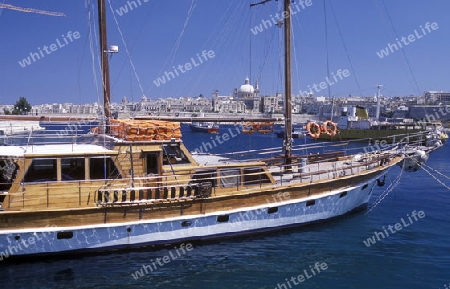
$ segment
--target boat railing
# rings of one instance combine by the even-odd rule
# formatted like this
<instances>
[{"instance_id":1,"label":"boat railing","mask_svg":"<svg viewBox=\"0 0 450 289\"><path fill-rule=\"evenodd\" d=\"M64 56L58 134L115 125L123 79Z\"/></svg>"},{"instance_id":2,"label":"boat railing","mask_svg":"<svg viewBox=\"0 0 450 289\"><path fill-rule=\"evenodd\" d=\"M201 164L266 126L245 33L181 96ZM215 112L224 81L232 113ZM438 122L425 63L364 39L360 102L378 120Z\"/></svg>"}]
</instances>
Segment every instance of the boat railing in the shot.
<instances>
[{"instance_id":1,"label":"boat railing","mask_svg":"<svg viewBox=\"0 0 450 289\"><path fill-rule=\"evenodd\" d=\"M242 177L241 173L227 174L225 178L239 180L230 186L235 187L236 192L261 188L264 187L268 188L297 183L304 184L310 184L349 176L353 176L375 168L389 164L394 155L390 153L374 153L363 156L357 160L350 158L344 158L340 161L326 160L310 164L302 165L289 165L289 172L286 165L280 165L275 168L271 167L270 172L277 178L275 184L267 182L265 170L256 171L245 174L247 181L239 179ZM216 195L216 188L223 188L223 183L221 183L221 176L213 176L209 173L204 173L204 179L192 180L194 179L186 180L181 184L179 178L185 177L185 174L180 174L168 176L157 176L150 178L139 178L132 180L137 184L142 184L150 180L154 181L153 186L142 186L115 188L102 188L97 190L97 199L96 203L103 206L108 205L118 205L135 204L153 202L177 202L182 200L200 198L207 198L212 195Z\"/></svg>"},{"instance_id":2,"label":"boat railing","mask_svg":"<svg viewBox=\"0 0 450 289\"><path fill-rule=\"evenodd\" d=\"M409 144L424 141L426 140L426 135L430 133L430 131L428 130L424 130L426 131L422 131L413 133L405 133L386 136L387 139L392 139L391 143L396 143Z\"/></svg>"},{"instance_id":3,"label":"boat railing","mask_svg":"<svg viewBox=\"0 0 450 289\"><path fill-rule=\"evenodd\" d=\"M171 175L157 175L135 178L127 178L104 180L66 181L68 189L61 190L60 181L32 183L20 183L23 192L27 192L27 186L33 185L40 189L40 193L32 196L25 193L14 194L13 199L7 198L8 202L14 201L14 209L18 209L38 205L45 209L51 206L66 207L70 204L81 206L89 206L93 203L99 206L131 206L144 204L184 202L196 199L234 195L273 189L288 185L309 185L339 179L344 179L385 166L397 155L393 152L362 154L360 159L343 157L336 162L330 159L315 163L296 163L289 166L282 165L265 168L264 166L245 166L218 168L210 168L208 173L200 171L193 173L191 169ZM329 189L333 187L332 182ZM273 182L270 175L274 178Z\"/></svg>"},{"instance_id":4,"label":"boat railing","mask_svg":"<svg viewBox=\"0 0 450 289\"><path fill-rule=\"evenodd\" d=\"M26 135L14 135L4 136L2 145L11 146L20 146L32 149L35 146L45 145L82 144L96 144L106 147L104 148L112 149L116 140L113 138L106 135L86 134L68 134L61 136L54 133L50 131L40 131L38 132L30 133Z\"/></svg>"},{"instance_id":5,"label":"boat railing","mask_svg":"<svg viewBox=\"0 0 450 289\"><path fill-rule=\"evenodd\" d=\"M212 188L210 183L206 182L204 183L182 185L174 185L159 187L161 186L141 187L133 187L118 189L98 189L96 195L96 204L101 206L116 205L125 205L145 203L181 201L185 201L191 199L210 197Z\"/></svg>"},{"instance_id":6,"label":"boat railing","mask_svg":"<svg viewBox=\"0 0 450 289\"><path fill-rule=\"evenodd\" d=\"M302 184L306 183L310 184L318 182L357 175L375 168L388 165L395 155L395 154L390 153L373 154L363 155L358 159L351 157L344 158L340 161L336 161L331 159L306 165L281 165L270 168L272 172L277 178L277 182L280 186L290 184Z\"/></svg>"}]
</instances>

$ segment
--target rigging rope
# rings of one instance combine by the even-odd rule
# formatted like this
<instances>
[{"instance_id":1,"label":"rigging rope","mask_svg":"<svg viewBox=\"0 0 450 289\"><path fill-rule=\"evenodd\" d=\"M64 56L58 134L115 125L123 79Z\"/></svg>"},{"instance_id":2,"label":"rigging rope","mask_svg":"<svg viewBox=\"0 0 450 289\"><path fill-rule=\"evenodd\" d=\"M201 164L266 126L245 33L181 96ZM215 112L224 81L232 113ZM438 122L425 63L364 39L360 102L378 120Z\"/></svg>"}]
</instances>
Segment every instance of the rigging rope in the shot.
<instances>
[{"instance_id":1,"label":"rigging rope","mask_svg":"<svg viewBox=\"0 0 450 289\"><path fill-rule=\"evenodd\" d=\"M191 83L192 87L199 86L203 86L205 76L211 77L211 85L217 87L217 83L221 83L225 77L232 83L236 83L237 79L230 78L226 68L233 64L238 63L238 65L231 66L232 71L248 71L248 54L243 51L247 51L249 43L248 38L248 31L241 28L246 26L250 11L244 1L235 0L230 2L227 9L235 8L231 11L217 23L208 38L202 46L202 50L213 50L216 55L220 55L220 58L214 58L214 65L209 61L201 66L197 73L190 73L186 75L187 79L186 83ZM192 94L192 92L179 87L180 94ZM243 76L238 73L235 73L231 76L237 78L242 81ZM236 50L242 52L237 54ZM227 46L222 44L227 42ZM224 69L216 69L220 67Z\"/></svg>"},{"instance_id":2,"label":"rigging rope","mask_svg":"<svg viewBox=\"0 0 450 289\"><path fill-rule=\"evenodd\" d=\"M111 3L111 0L108 0L109 5L114 19L119 33L121 37L122 41L128 57L131 67L132 68L136 79L138 84L141 91L142 96L145 96L144 90L141 83L136 69L131 57L131 55L121 29L115 13Z\"/></svg>"},{"instance_id":3,"label":"rigging rope","mask_svg":"<svg viewBox=\"0 0 450 289\"><path fill-rule=\"evenodd\" d=\"M294 59L294 63L297 79L297 83L299 91L301 91L300 86L300 72L298 64L299 62L297 59L297 54L295 42L295 32L294 34L295 28L294 30L292 25L291 29L292 41L294 44L293 46L292 44ZM293 17L298 20L298 22L300 26L300 22L297 17ZM295 96L295 93L294 94Z\"/></svg>"},{"instance_id":4,"label":"rigging rope","mask_svg":"<svg viewBox=\"0 0 450 289\"><path fill-rule=\"evenodd\" d=\"M157 75L159 75L158 76L162 74L167 64L170 63L172 64L174 59L177 54L179 46L180 46L181 40L183 38L186 28L193 13L197 4L197 0L192 0L187 16L184 23L181 31L173 47L160 70ZM149 94L150 93L151 89L155 84L153 82L148 90Z\"/></svg>"},{"instance_id":5,"label":"rigging rope","mask_svg":"<svg viewBox=\"0 0 450 289\"><path fill-rule=\"evenodd\" d=\"M419 87L417 80L412 70L412 68L403 46L400 46L399 49L401 51L408 70L410 74L413 81L413 85L414 85L419 95L423 92L422 91ZM387 7L385 4L384 0L381 0L382 5L385 12L391 28L393 32L396 39L400 39L399 35L396 30L391 16ZM377 4L377 9L381 10L380 7L379 8ZM383 19L386 21L384 18Z\"/></svg>"},{"instance_id":6,"label":"rigging rope","mask_svg":"<svg viewBox=\"0 0 450 289\"><path fill-rule=\"evenodd\" d=\"M259 82L262 76L262 73L267 62L268 57L270 52L272 49L273 40L275 35L275 32L278 30L276 29L272 29L270 39L270 40L266 42L269 44L264 46L263 61L260 67L257 79L258 79Z\"/></svg>"},{"instance_id":7,"label":"rigging rope","mask_svg":"<svg viewBox=\"0 0 450 289\"><path fill-rule=\"evenodd\" d=\"M400 47L405 61L413 79L415 85L418 93L421 94L422 90L419 88L417 80L412 70L411 65L404 49L402 48L404 47ZM393 30L396 36L396 38L399 38L399 36L397 32L393 23L393 21L389 12L385 4L384 0L381 1L385 10L392 27Z\"/></svg>"},{"instance_id":8,"label":"rigging rope","mask_svg":"<svg viewBox=\"0 0 450 289\"><path fill-rule=\"evenodd\" d=\"M93 78L94 86L96 90L97 94L97 103L103 103L100 101L101 97L99 86L99 82L97 76L96 64L95 57L97 54L99 69L101 72L100 58L99 54L94 52L95 50L94 45L97 44L97 52L99 49L98 42L95 40L99 39L97 37L95 24L94 17L92 17L93 11L95 10L94 5L90 0L85 0L85 6L87 14L87 23L89 30L89 45L91 57Z\"/></svg>"},{"instance_id":9,"label":"rigging rope","mask_svg":"<svg viewBox=\"0 0 450 289\"><path fill-rule=\"evenodd\" d=\"M349 63L351 71L353 76L359 92L362 97L363 94L363 90L362 90L354 68L353 65L347 46L342 33L341 29L334 10L332 2L333 1L329 1L329 3L334 20L335 23L340 37L345 51L346 53L347 59Z\"/></svg>"}]
</instances>

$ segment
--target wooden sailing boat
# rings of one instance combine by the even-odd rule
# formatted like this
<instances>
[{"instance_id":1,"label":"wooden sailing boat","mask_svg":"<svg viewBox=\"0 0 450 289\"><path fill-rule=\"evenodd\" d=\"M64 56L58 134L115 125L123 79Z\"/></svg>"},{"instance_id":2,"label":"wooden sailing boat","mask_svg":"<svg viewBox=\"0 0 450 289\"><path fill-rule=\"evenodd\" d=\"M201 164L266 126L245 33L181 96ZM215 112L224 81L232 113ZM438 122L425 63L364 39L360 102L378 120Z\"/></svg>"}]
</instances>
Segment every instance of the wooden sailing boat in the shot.
<instances>
[{"instance_id":1,"label":"wooden sailing boat","mask_svg":"<svg viewBox=\"0 0 450 289\"><path fill-rule=\"evenodd\" d=\"M109 83L108 60L106 53L106 32L104 0L99 0L100 32L103 74L103 87L106 124L90 135L73 138L66 144L33 144L0 147L0 258L45 254L62 254L91 251L99 251L148 245L163 245L171 243L244 235L327 220L365 207L371 197L376 181L403 158L395 152L367 153L355 158L351 155L322 157L311 163L300 162L293 154L292 139L290 71L290 17L285 18L286 47L285 136L283 147L285 164L273 167L261 161L246 162L220 159L209 155L191 155L182 143L179 123L143 120L111 120L109 108ZM290 11L290 0L284 0L284 11Z\"/></svg>"}]
</instances>

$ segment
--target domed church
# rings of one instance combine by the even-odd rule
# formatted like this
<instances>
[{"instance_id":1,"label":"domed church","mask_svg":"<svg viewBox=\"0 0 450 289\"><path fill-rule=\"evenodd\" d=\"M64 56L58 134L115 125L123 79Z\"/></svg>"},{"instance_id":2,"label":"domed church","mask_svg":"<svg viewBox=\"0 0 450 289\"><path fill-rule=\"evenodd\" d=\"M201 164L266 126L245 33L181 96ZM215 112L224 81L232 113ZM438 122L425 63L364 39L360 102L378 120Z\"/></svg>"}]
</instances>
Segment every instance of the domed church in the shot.
<instances>
[{"instance_id":1,"label":"domed church","mask_svg":"<svg viewBox=\"0 0 450 289\"><path fill-rule=\"evenodd\" d=\"M245 112L250 113L255 113L260 112L260 104L259 89L257 81L254 88L253 86L252 86L248 77L244 80L244 84L239 87L240 88L234 90L234 100L236 101L240 101L244 102L245 106Z\"/></svg>"}]
</instances>

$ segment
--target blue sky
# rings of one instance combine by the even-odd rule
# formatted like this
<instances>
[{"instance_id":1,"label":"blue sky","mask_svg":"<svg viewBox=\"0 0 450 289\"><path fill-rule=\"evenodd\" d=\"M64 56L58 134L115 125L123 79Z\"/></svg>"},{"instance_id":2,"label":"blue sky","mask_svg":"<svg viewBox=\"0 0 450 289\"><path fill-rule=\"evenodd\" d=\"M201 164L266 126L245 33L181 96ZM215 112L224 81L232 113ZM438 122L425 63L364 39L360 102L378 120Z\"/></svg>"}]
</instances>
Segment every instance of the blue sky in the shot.
<instances>
[{"instance_id":1,"label":"blue sky","mask_svg":"<svg viewBox=\"0 0 450 289\"><path fill-rule=\"evenodd\" d=\"M218 89L220 95L228 95L243 83L245 77L251 77L252 84L259 78L261 94L268 95L283 91L282 72L282 30L274 25L255 35L249 30L281 11L281 1L274 1L252 8L248 6L256 0L146 0L135 1L138 7L123 14L116 12L130 1L110 0L141 85L139 85L108 3L108 45L119 45L120 53L111 57L112 101L119 102L124 95L130 100L139 100L143 93L149 98L157 98L204 95L210 97L213 90ZM330 86L332 96L362 95L374 96L377 84L384 84L383 94L389 96L422 94L424 90L450 90L450 77L448 72L450 65L450 23L448 16L450 0L421 1L417 0L365 0L327 0L324 11L324 0L312 0L312 5L301 9L293 18L294 49L293 60L293 93L298 94L323 81L327 78L325 23L327 22L329 73L346 70L351 73ZM65 13L68 17L58 17L0 9L0 104L12 104L23 95L33 104L60 102L87 103L97 101L98 95L94 79L90 48L87 1L97 5L95 0L49 0L42 1L26 0L0 0L0 3ZM174 71L173 66L188 64L205 50L214 52L214 57L182 73L158 87L153 83L157 78ZM403 50L393 51L381 58L376 53L397 42L396 37L407 37L415 32L422 37L403 46ZM25 66L18 64L33 53L37 53L46 45L49 53ZM438 28L430 32L420 29L428 23L437 22ZM69 31L79 33L79 38L68 38ZM329 95L327 87L314 95ZM97 43L93 43L97 60ZM98 62L94 67L98 74Z\"/></svg>"}]
</instances>

